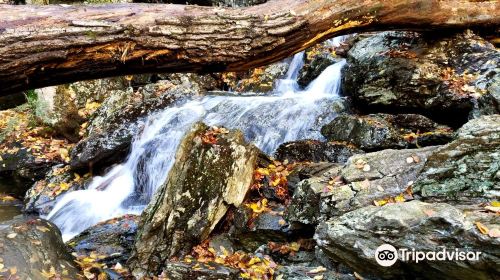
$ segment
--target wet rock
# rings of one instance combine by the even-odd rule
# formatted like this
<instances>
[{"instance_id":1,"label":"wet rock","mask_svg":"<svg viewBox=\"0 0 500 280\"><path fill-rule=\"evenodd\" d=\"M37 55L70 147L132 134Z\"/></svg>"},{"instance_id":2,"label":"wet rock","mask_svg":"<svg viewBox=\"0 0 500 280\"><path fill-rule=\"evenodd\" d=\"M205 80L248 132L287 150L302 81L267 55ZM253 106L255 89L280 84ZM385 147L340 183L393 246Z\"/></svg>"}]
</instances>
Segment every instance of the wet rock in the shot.
<instances>
[{"instance_id":1,"label":"wet rock","mask_svg":"<svg viewBox=\"0 0 500 280\"><path fill-rule=\"evenodd\" d=\"M140 217L135 215L127 215L102 222L84 231L71 239L67 243L71 251L75 253L79 256L88 256L93 253L100 256L106 256L100 259L100 263L104 263L109 267L113 267L118 263L125 264L129 257L134 243Z\"/></svg>"},{"instance_id":2,"label":"wet rock","mask_svg":"<svg viewBox=\"0 0 500 280\"><path fill-rule=\"evenodd\" d=\"M362 116L342 114L321 129L321 133L330 141L339 141L349 143L364 150L369 151L391 148L403 148L427 146L444 144L452 140L453 132L449 127L438 124L423 116L414 114L399 114L395 115L385 114L373 114Z\"/></svg>"},{"instance_id":3,"label":"wet rock","mask_svg":"<svg viewBox=\"0 0 500 280\"><path fill-rule=\"evenodd\" d=\"M235 279L233 280L239 279L240 271L236 269L221 265L214 262L208 263L201 263L194 261L188 263L182 262L167 261L163 270L163 274L169 278L167 279L178 280L188 280L195 279L206 280Z\"/></svg>"},{"instance_id":4,"label":"wet rock","mask_svg":"<svg viewBox=\"0 0 500 280\"><path fill-rule=\"evenodd\" d=\"M412 198L408 190L422 170L427 158L437 147L426 147L428 148L401 150L385 150L351 157L344 167L333 166L322 174L303 181L299 183L294 193L289 207L286 213L286 217L289 222L298 222L304 224L313 224L374 203L386 203L390 200L400 196L402 200Z\"/></svg>"},{"instance_id":5,"label":"wet rock","mask_svg":"<svg viewBox=\"0 0 500 280\"><path fill-rule=\"evenodd\" d=\"M0 230L0 263L2 267L0 274L0 278L5 279L17 279L14 277L20 277L20 279L47 279L53 277L64 279L79 279L83 276L78 275L79 272L76 264L69 253L67 252L59 231L56 226L48 221L41 219L16 219L7 226Z\"/></svg>"},{"instance_id":6,"label":"wet rock","mask_svg":"<svg viewBox=\"0 0 500 280\"><path fill-rule=\"evenodd\" d=\"M455 200L467 203L478 203L500 197L500 115L490 115L471 120L460 129L456 140L437 149L428 159L422 172L414 186L414 192L426 199L439 200Z\"/></svg>"},{"instance_id":7,"label":"wet rock","mask_svg":"<svg viewBox=\"0 0 500 280\"><path fill-rule=\"evenodd\" d=\"M498 238L491 237L480 232L474 223L480 220L485 226L498 230L498 216L493 213L483 214L477 210L469 209L465 211L451 205L443 203L430 204L418 201L409 202L386 205L382 207L370 206L353 211L342 216L320 224L317 229L315 237L318 244L333 260L347 264L364 277L388 279L416 278L433 279L494 279L499 272L498 262L500 261L500 242ZM480 258L476 261L453 260L449 261L436 261L404 262L400 260L390 267L383 267L376 263L374 255L377 247L386 243L390 244L399 249L407 248L411 253L412 248L418 251L441 251L445 246L448 252L457 250L468 252L481 252Z\"/></svg>"},{"instance_id":8,"label":"wet rock","mask_svg":"<svg viewBox=\"0 0 500 280\"><path fill-rule=\"evenodd\" d=\"M348 65L344 70L344 93L352 96L357 105L368 111L382 110L392 112L417 112L429 115L443 122L458 126L464 123L474 104L476 98L490 90L493 76L498 72L498 63L500 59L500 52L491 44L469 31L462 33L448 35L438 38L427 35L409 32L384 32L358 42L349 52Z\"/></svg>"},{"instance_id":9,"label":"wet rock","mask_svg":"<svg viewBox=\"0 0 500 280\"><path fill-rule=\"evenodd\" d=\"M88 135L75 146L70 155L71 159L70 164L73 169L87 169L89 165L98 166L108 166L124 159L127 154L133 138L143 126L144 118L148 115L155 111L169 106L185 97L197 94L189 88L174 85L167 81L161 81L157 83L145 86L140 92L130 93L130 97L126 92L119 95L115 95L115 99L107 99L98 110L88 127Z\"/></svg>"},{"instance_id":10,"label":"wet rock","mask_svg":"<svg viewBox=\"0 0 500 280\"><path fill-rule=\"evenodd\" d=\"M288 160L290 162L305 161L322 162L345 163L349 157L355 154L364 152L351 145L349 145L339 142L323 142L316 140L300 140L297 141L285 143L279 146L275 154L276 159L280 161Z\"/></svg>"},{"instance_id":11,"label":"wet rock","mask_svg":"<svg viewBox=\"0 0 500 280\"><path fill-rule=\"evenodd\" d=\"M324 71L327 67L340 61L342 58L336 56L335 52L335 48L328 43L329 42L325 42L306 50L304 60L304 66L300 69L297 82L301 87L305 88Z\"/></svg>"},{"instance_id":12,"label":"wet rock","mask_svg":"<svg viewBox=\"0 0 500 280\"><path fill-rule=\"evenodd\" d=\"M152 201L143 213L133 254L130 265L134 275L139 278L148 274L158 275L164 261L173 256L183 256L195 245L206 239L230 206L239 207L243 201L252 182L254 169L260 152L253 145L245 144L242 132L211 128L199 123L189 131L180 145L176 155L176 160L169 174L167 183L160 187Z\"/></svg>"},{"instance_id":13,"label":"wet rock","mask_svg":"<svg viewBox=\"0 0 500 280\"><path fill-rule=\"evenodd\" d=\"M56 203L56 199L67 192L83 189L88 183L90 178L89 174L81 176L71 171L69 166L58 165L52 168L47 174L44 179L37 181L26 193L24 200L25 205L23 210L25 213L29 213L41 215L48 215Z\"/></svg>"}]
</instances>

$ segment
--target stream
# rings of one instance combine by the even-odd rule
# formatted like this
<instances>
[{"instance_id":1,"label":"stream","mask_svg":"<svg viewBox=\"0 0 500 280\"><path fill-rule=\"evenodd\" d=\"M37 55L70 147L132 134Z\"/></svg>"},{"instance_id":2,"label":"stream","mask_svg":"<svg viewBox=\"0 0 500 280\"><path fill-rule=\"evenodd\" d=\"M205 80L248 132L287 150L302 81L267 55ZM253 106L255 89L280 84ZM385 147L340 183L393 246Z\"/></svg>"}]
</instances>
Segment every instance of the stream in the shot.
<instances>
[{"instance_id":1,"label":"stream","mask_svg":"<svg viewBox=\"0 0 500 280\"><path fill-rule=\"evenodd\" d=\"M125 214L140 214L154 194L157 188L163 184L173 163L177 148L187 130L196 122L202 121L209 125L241 130L248 141L254 144L267 154L272 154L278 146L286 142L301 139L324 139L319 131L321 127L329 122L337 115L333 112L342 110L342 102L339 97L341 70L345 63L344 60L330 66L304 89L300 89L297 83L297 76L303 64L304 52L294 55L285 79L277 81L273 94L265 96L208 96L198 99L188 100L178 106L170 107L148 117L145 128L134 139L131 151L125 163L116 166L102 177L95 177L87 189L68 193L60 198L54 208L46 217L59 227L66 241L96 223Z\"/></svg>"}]
</instances>

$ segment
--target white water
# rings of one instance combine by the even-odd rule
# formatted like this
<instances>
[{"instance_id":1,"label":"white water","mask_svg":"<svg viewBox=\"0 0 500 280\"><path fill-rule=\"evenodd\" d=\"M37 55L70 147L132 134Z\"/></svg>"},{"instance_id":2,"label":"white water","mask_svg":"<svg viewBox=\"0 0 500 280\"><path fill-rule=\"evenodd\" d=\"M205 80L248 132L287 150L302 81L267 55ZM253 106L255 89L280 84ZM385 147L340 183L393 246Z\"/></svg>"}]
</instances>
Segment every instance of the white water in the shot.
<instances>
[{"instance_id":1,"label":"white water","mask_svg":"<svg viewBox=\"0 0 500 280\"><path fill-rule=\"evenodd\" d=\"M126 162L115 167L104 176L94 178L88 189L68 193L61 198L47 217L60 228L65 241L94 224L127 213L137 214L141 212L156 190L166 179L169 170L173 164L176 150L186 131L197 121L202 121L210 125L224 126L228 128L242 130L247 139L270 155L282 143L299 139L322 139L319 129L334 118L332 105L339 96L340 72L345 60L330 66L304 90L299 90L296 79L303 62L303 53L295 54L285 80L278 81L275 94L271 96L243 97L210 96L197 100L192 100L176 107L168 108L147 118L145 129L134 140L130 154Z\"/></svg>"}]
</instances>

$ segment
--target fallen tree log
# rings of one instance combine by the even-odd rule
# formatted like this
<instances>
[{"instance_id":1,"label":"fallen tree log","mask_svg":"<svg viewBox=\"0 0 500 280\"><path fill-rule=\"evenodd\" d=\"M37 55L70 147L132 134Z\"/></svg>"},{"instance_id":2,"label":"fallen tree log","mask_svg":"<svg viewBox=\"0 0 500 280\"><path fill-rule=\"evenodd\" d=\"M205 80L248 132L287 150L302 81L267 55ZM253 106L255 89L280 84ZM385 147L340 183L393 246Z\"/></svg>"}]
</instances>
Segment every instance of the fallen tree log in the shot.
<instances>
[{"instance_id":1,"label":"fallen tree log","mask_svg":"<svg viewBox=\"0 0 500 280\"><path fill-rule=\"evenodd\" d=\"M275 0L264 4L246 8L220 8L176 5L134 4L123 4L92 6L71 6L65 5L43 6L18 6L0 5L0 95L6 95L29 89L82 80L122 75L157 72L202 72L239 71L275 62L316 43L334 36L361 31L402 29L413 30L429 30L479 27L483 29L497 30L500 25L500 1L474 0L312 0Z\"/></svg>"}]
</instances>

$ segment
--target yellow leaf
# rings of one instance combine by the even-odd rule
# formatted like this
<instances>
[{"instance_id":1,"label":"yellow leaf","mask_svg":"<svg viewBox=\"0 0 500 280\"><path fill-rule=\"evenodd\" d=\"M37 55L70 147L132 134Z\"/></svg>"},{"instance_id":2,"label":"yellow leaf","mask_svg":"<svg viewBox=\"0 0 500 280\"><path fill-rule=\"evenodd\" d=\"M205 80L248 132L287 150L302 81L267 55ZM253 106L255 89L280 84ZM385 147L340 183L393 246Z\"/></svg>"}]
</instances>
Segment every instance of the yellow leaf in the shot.
<instances>
[{"instance_id":1,"label":"yellow leaf","mask_svg":"<svg viewBox=\"0 0 500 280\"><path fill-rule=\"evenodd\" d=\"M11 275L15 275L17 272L17 267L11 267L9 270Z\"/></svg>"},{"instance_id":2,"label":"yellow leaf","mask_svg":"<svg viewBox=\"0 0 500 280\"><path fill-rule=\"evenodd\" d=\"M500 207L500 202L498 201L492 201L491 204L491 206L496 207Z\"/></svg>"},{"instance_id":3,"label":"yellow leaf","mask_svg":"<svg viewBox=\"0 0 500 280\"><path fill-rule=\"evenodd\" d=\"M248 263L248 266L254 265L254 264L262 262L260 261L262 260L258 257L253 257L253 259L252 257Z\"/></svg>"},{"instance_id":4,"label":"yellow leaf","mask_svg":"<svg viewBox=\"0 0 500 280\"><path fill-rule=\"evenodd\" d=\"M50 229L44 226L36 226L36 229L40 231L45 232L50 231Z\"/></svg>"},{"instance_id":5,"label":"yellow leaf","mask_svg":"<svg viewBox=\"0 0 500 280\"><path fill-rule=\"evenodd\" d=\"M374 204L377 206L382 206L388 203L388 200L377 200L379 201L374 201Z\"/></svg>"},{"instance_id":6,"label":"yellow leaf","mask_svg":"<svg viewBox=\"0 0 500 280\"><path fill-rule=\"evenodd\" d=\"M401 194L397 196L393 199L397 202L404 202L405 200L404 196L402 195L404 194Z\"/></svg>"},{"instance_id":7,"label":"yellow leaf","mask_svg":"<svg viewBox=\"0 0 500 280\"><path fill-rule=\"evenodd\" d=\"M479 222L477 222L475 223L479 231L483 234L488 234L489 230L488 228L481 223Z\"/></svg>"},{"instance_id":8,"label":"yellow leaf","mask_svg":"<svg viewBox=\"0 0 500 280\"><path fill-rule=\"evenodd\" d=\"M61 191L65 191L69 189L70 185L64 182L60 184L59 188Z\"/></svg>"},{"instance_id":9,"label":"yellow leaf","mask_svg":"<svg viewBox=\"0 0 500 280\"><path fill-rule=\"evenodd\" d=\"M318 267L309 271L309 273L314 274L327 271L327 269L325 267L321 266Z\"/></svg>"},{"instance_id":10,"label":"yellow leaf","mask_svg":"<svg viewBox=\"0 0 500 280\"><path fill-rule=\"evenodd\" d=\"M258 172L260 174L269 176L270 174L268 169L264 168L259 168L255 171Z\"/></svg>"}]
</instances>

